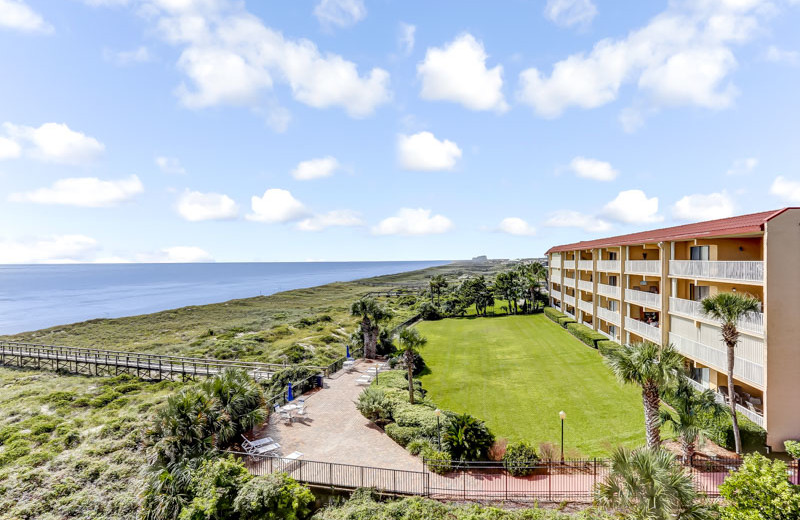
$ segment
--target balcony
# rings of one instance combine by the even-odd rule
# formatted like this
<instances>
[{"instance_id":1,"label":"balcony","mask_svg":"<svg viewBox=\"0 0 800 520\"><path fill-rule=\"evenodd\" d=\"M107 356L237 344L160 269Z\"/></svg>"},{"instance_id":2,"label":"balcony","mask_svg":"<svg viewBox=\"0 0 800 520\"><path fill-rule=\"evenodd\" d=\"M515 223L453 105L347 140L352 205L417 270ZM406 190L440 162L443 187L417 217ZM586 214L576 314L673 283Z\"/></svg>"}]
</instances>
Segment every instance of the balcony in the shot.
<instances>
[{"instance_id":1,"label":"balcony","mask_svg":"<svg viewBox=\"0 0 800 520\"><path fill-rule=\"evenodd\" d=\"M597 270L605 272L620 272L620 260L597 260Z\"/></svg>"},{"instance_id":2,"label":"balcony","mask_svg":"<svg viewBox=\"0 0 800 520\"><path fill-rule=\"evenodd\" d=\"M567 277L565 276L563 280L563 285L565 286L574 288L576 285L576 280L575 278Z\"/></svg>"},{"instance_id":3,"label":"balcony","mask_svg":"<svg viewBox=\"0 0 800 520\"><path fill-rule=\"evenodd\" d=\"M740 413L756 424L763 428L764 426L764 416L754 409L750 409L738 403L736 405L737 412ZM690 385L699 392L702 392L708 389L705 385L692 379L687 379ZM713 391L715 400L720 404L728 406L727 400L719 391Z\"/></svg>"},{"instance_id":4,"label":"balcony","mask_svg":"<svg viewBox=\"0 0 800 520\"><path fill-rule=\"evenodd\" d=\"M578 280L578 289L583 290L581 291L592 293L593 291L593 282L584 280Z\"/></svg>"},{"instance_id":5,"label":"balcony","mask_svg":"<svg viewBox=\"0 0 800 520\"><path fill-rule=\"evenodd\" d=\"M669 266L669 276L701 280L726 280L762 284L764 277L763 261L709 261L687 260L671 260Z\"/></svg>"},{"instance_id":6,"label":"balcony","mask_svg":"<svg viewBox=\"0 0 800 520\"><path fill-rule=\"evenodd\" d=\"M672 297L669 298L669 309L670 313L719 325L716 321L703 314L701 302ZM758 312L746 315L738 321L737 328L742 332L763 335L764 331L764 317L763 313Z\"/></svg>"},{"instance_id":7,"label":"balcony","mask_svg":"<svg viewBox=\"0 0 800 520\"><path fill-rule=\"evenodd\" d=\"M605 284L599 283L598 282L597 289L598 294L611 298L620 299L621 290L619 286L613 286Z\"/></svg>"},{"instance_id":8,"label":"balcony","mask_svg":"<svg viewBox=\"0 0 800 520\"><path fill-rule=\"evenodd\" d=\"M554 256L551 260L549 266L550 267L554 269L560 269L562 263L561 258L559 255L558 257Z\"/></svg>"},{"instance_id":9,"label":"balcony","mask_svg":"<svg viewBox=\"0 0 800 520\"><path fill-rule=\"evenodd\" d=\"M629 303L634 303L648 308L657 309L661 309L661 300L662 294L654 293L630 289L625 290L625 300Z\"/></svg>"},{"instance_id":10,"label":"balcony","mask_svg":"<svg viewBox=\"0 0 800 520\"><path fill-rule=\"evenodd\" d=\"M715 369L723 374L727 372L727 353L725 348L721 346L710 346L688 339L671 332L668 339L680 353ZM764 365L739 356L738 351L734 367L734 377L742 381L756 386L760 388L764 388ZM758 353L748 352L753 357L758 357ZM754 345L747 350L755 350L759 347ZM763 344L761 344L761 359L763 359Z\"/></svg>"},{"instance_id":11,"label":"balcony","mask_svg":"<svg viewBox=\"0 0 800 520\"><path fill-rule=\"evenodd\" d=\"M561 300L562 298L561 292L556 290L551 290L550 292L550 296L555 299Z\"/></svg>"},{"instance_id":12,"label":"balcony","mask_svg":"<svg viewBox=\"0 0 800 520\"><path fill-rule=\"evenodd\" d=\"M626 330L642 337L643 338L658 344L661 344L661 328L647 324L646 322L629 317L626 317L625 326Z\"/></svg>"},{"instance_id":13,"label":"balcony","mask_svg":"<svg viewBox=\"0 0 800 520\"><path fill-rule=\"evenodd\" d=\"M562 312L568 316L569 316L574 319L575 319L575 315L571 312L565 309L562 309Z\"/></svg>"},{"instance_id":14,"label":"balcony","mask_svg":"<svg viewBox=\"0 0 800 520\"><path fill-rule=\"evenodd\" d=\"M626 274L635 274L661 276L661 264L660 260L629 260L625 262L625 270Z\"/></svg>"},{"instance_id":15,"label":"balcony","mask_svg":"<svg viewBox=\"0 0 800 520\"><path fill-rule=\"evenodd\" d=\"M589 271L593 271L593 261L591 260L579 260L578 263L578 269L580 270Z\"/></svg>"},{"instance_id":16,"label":"balcony","mask_svg":"<svg viewBox=\"0 0 800 520\"><path fill-rule=\"evenodd\" d=\"M597 316L602 319L619 327L621 323L621 318L619 312L609 310L609 309L598 307L597 310Z\"/></svg>"},{"instance_id":17,"label":"balcony","mask_svg":"<svg viewBox=\"0 0 800 520\"><path fill-rule=\"evenodd\" d=\"M582 311L586 313L593 314L593 303L588 301L580 300L578 300L578 308Z\"/></svg>"},{"instance_id":18,"label":"balcony","mask_svg":"<svg viewBox=\"0 0 800 520\"><path fill-rule=\"evenodd\" d=\"M567 294L563 294L563 300L565 303L574 307L575 305L575 297Z\"/></svg>"},{"instance_id":19,"label":"balcony","mask_svg":"<svg viewBox=\"0 0 800 520\"><path fill-rule=\"evenodd\" d=\"M576 266L576 261L577 260L574 259L570 260L563 260L562 263L562 268L566 270L575 270Z\"/></svg>"},{"instance_id":20,"label":"balcony","mask_svg":"<svg viewBox=\"0 0 800 520\"><path fill-rule=\"evenodd\" d=\"M557 283L560 283L562 270L558 269L553 268L555 269L551 269L550 276L550 280L557 281Z\"/></svg>"}]
</instances>

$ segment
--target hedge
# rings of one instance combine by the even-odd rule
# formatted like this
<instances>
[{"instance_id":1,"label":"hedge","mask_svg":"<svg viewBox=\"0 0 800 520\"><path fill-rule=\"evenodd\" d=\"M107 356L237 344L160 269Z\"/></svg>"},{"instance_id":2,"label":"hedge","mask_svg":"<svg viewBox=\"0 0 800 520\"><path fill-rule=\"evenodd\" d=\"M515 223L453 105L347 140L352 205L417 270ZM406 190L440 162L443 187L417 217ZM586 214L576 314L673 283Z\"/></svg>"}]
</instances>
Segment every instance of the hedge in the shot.
<instances>
[{"instance_id":1,"label":"hedge","mask_svg":"<svg viewBox=\"0 0 800 520\"><path fill-rule=\"evenodd\" d=\"M558 322L558 318L566 317L564 314L552 307L544 307L544 314L550 319L555 322Z\"/></svg>"},{"instance_id":2,"label":"hedge","mask_svg":"<svg viewBox=\"0 0 800 520\"><path fill-rule=\"evenodd\" d=\"M574 336L587 345L594 348L598 348L597 344L601 341L607 341L607 337L602 334L593 330L585 325L577 323L569 323L566 327L569 332Z\"/></svg>"},{"instance_id":3,"label":"hedge","mask_svg":"<svg viewBox=\"0 0 800 520\"><path fill-rule=\"evenodd\" d=\"M400 446L405 447L412 441L421 436L421 429L416 427L407 427L401 426L396 423L390 423L385 428L385 433Z\"/></svg>"},{"instance_id":4,"label":"hedge","mask_svg":"<svg viewBox=\"0 0 800 520\"><path fill-rule=\"evenodd\" d=\"M621 346L619 343L606 339L597 342L597 347L603 356L608 356L611 351L621 348Z\"/></svg>"}]
</instances>

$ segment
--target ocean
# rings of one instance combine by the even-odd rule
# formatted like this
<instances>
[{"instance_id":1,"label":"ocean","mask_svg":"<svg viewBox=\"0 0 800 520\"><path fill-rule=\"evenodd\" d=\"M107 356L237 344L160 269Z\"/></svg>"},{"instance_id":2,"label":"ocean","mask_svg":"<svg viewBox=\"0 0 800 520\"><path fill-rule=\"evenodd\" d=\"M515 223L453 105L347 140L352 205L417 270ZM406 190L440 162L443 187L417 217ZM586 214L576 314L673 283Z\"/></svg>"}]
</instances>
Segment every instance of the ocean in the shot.
<instances>
[{"instance_id":1,"label":"ocean","mask_svg":"<svg viewBox=\"0 0 800 520\"><path fill-rule=\"evenodd\" d=\"M415 270L449 263L445 261L400 261L392 262L218 263L194 264L81 264L59 265L0 265L0 334L11 334L97 318L110 318L143 314L191 305L199 305L275 293L282 291Z\"/></svg>"}]
</instances>

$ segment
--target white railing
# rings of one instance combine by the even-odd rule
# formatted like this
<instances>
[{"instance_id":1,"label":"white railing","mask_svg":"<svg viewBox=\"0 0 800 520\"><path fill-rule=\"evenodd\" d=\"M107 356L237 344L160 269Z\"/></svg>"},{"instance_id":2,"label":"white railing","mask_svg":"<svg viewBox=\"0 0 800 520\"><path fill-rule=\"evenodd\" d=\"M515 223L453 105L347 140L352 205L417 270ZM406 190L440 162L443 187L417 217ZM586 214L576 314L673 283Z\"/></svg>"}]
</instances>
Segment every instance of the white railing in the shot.
<instances>
[{"instance_id":1,"label":"white railing","mask_svg":"<svg viewBox=\"0 0 800 520\"><path fill-rule=\"evenodd\" d=\"M625 290L625 298L626 302L635 303L648 308L659 309L661 308L661 300L662 294L654 293L630 289Z\"/></svg>"},{"instance_id":2,"label":"white railing","mask_svg":"<svg viewBox=\"0 0 800 520\"><path fill-rule=\"evenodd\" d=\"M586 301L582 300L578 300L578 308L583 311L588 313L593 314L593 303L591 302Z\"/></svg>"},{"instance_id":3,"label":"white railing","mask_svg":"<svg viewBox=\"0 0 800 520\"><path fill-rule=\"evenodd\" d=\"M670 313L681 315L715 324L719 324L716 321L705 315L702 311L702 306L701 302L672 297L669 298ZM763 335L764 331L764 314L759 312L754 312L746 315L739 320L737 327L740 331L753 333Z\"/></svg>"},{"instance_id":4,"label":"white railing","mask_svg":"<svg viewBox=\"0 0 800 520\"><path fill-rule=\"evenodd\" d=\"M651 325L650 325L645 322L630 317L626 317L625 326L626 330L634 333L646 339L661 345L661 328Z\"/></svg>"},{"instance_id":5,"label":"white railing","mask_svg":"<svg viewBox=\"0 0 800 520\"><path fill-rule=\"evenodd\" d=\"M562 309L562 312L567 315L574 319L575 319L575 315L567 310L566 309Z\"/></svg>"},{"instance_id":6,"label":"white railing","mask_svg":"<svg viewBox=\"0 0 800 520\"><path fill-rule=\"evenodd\" d=\"M578 280L578 289L589 293L593 292L593 282L584 280Z\"/></svg>"},{"instance_id":7,"label":"white railing","mask_svg":"<svg viewBox=\"0 0 800 520\"><path fill-rule=\"evenodd\" d=\"M720 372L727 373L727 353L725 349L714 347L697 342L670 332L669 339L676 349L683 354L711 367ZM748 383L763 387L764 383L764 365L737 356L734 366L734 377Z\"/></svg>"},{"instance_id":8,"label":"white railing","mask_svg":"<svg viewBox=\"0 0 800 520\"><path fill-rule=\"evenodd\" d=\"M560 284L562 270L558 269L554 268L555 269L551 269L550 276L550 280L555 281Z\"/></svg>"},{"instance_id":9,"label":"white railing","mask_svg":"<svg viewBox=\"0 0 800 520\"><path fill-rule=\"evenodd\" d=\"M763 261L708 261L686 260L671 260L669 266L669 272L670 276L694 279L723 280L733 280L758 283L763 283L764 273Z\"/></svg>"},{"instance_id":10,"label":"white railing","mask_svg":"<svg viewBox=\"0 0 800 520\"><path fill-rule=\"evenodd\" d=\"M597 260L597 271L614 272L620 272L620 260Z\"/></svg>"},{"instance_id":11,"label":"white railing","mask_svg":"<svg viewBox=\"0 0 800 520\"><path fill-rule=\"evenodd\" d=\"M567 294L563 294L563 300L565 303L570 305L574 307L575 305L575 297Z\"/></svg>"},{"instance_id":12,"label":"white railing","mask_svg":"<svg viewBox=\"0 0 800 520\"><path fill-rule=\"evenodd\" d=\"M568 277L564 277L563 281L563 285L574 288L576 285L576 279L574 278Z\"/></svg>"},{"instance_id":13,"label":"white railing","mask_svg":"<svg viewBox=\"0 0 800 520\"><path fill-rule=\"evenodd\" d=\"M763 428L764 426L764 417L756 411L737 403L736 406L737 412L740 413L756 424ZM688 383L699 392L703 392L709 389L701 383L689 378L687 378ZM715 399L718 403L726 406L730 406L727 400L719 391L712 391Z\"/></svg>"},{"instance_id":14,"label":"white railing","mask_svg":"<svg viewBox=\"0 0 800 520\"><path fill-rule=\"evenodd\" d=\"M601 329L597 329L596 332L598 332L603 335L610 340L615 341L616 341L616 338L615 338L606 332Z\"/></svg>"},{"instance_id":15,"label":"white railing","mask_svg":"<svg viewBox=\"0 0 800 520\"><path fill-rule=\"evenodd\" d=\"M597 316L602 319L617 326L621 326L621 318L619 312L609 310L609 309L598 307L597 310Z\"/></svg>"},{"instance_id":16,"label":"white railing","mask_svg":"<svg viewBox=\"0 0 800 520\"><path fill-rule=\"evenodd\" d=\"M633 273L651 275L661 275L661 264L660 260L629 260L625 262L625 273Z\"/></svg>"},{"instance_id":17,"label":"white railing","mask_svg":"<svg viewBox=\"0 0 800 520\"><path fill-rule=\"evenodd\" d=\"M597 289L598 294L608 297L620 299L621 290L619 286L613 286L605 284L599 283L598 282Z\"/></svg>"},{"instance_id":18,"label":"white railing","mask_svg":"<svg viewBox=\"0 0 800 520\"><path fill-rule=\"evenodd\" d=\"M554 269L560 269L562 264L561 257L559 256L553 256L551 260L549 266Z\"/></svg>"},{"instance_id":19,"label":"white railing","mask_svg":"<svg viewBox=\"0 0 800 520\"><path fill-rule=\"evenodd\" d=\"M575 270L576 266L576 260L574 259L570 260L565 258L562 262L562 268L566 270L568 269L573 270Z\"/></svg>"},{"instance_id":20,"label":"white railing","mask_svg":"<svg viewBox=\"0 0 800 520\"><path fill-rule=\"evenodd\" d=\"M579 260L578 263L578 268L579 270L592 271L593 269L593 261L591 260Z\"/></svg>"},{"instance_id":21,"label":"white railing","mask_svg":"<svg viewBox=\"0 0 800 520\"><path fill-rule=\"evenodd\" d=\"M562 298L561 292L556 290L552 290L551 289L550 294L551 297L556 299L561 300Z\"/></svg>"}]
</instances>

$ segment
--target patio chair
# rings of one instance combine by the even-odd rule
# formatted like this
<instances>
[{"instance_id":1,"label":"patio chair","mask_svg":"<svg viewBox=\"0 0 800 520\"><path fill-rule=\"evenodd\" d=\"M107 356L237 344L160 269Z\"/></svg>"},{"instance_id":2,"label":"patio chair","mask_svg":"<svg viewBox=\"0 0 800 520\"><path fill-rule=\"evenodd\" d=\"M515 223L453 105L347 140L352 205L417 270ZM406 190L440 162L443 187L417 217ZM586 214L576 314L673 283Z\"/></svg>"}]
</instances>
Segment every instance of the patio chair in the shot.
<instances>
[{"instance_id":1,"label":"patio chair","mask_svg":"<svg viewBox=\"0 0 800 520\"><path fill-rule=\"evenodd\" d=\"M273 443L273 439L270 437L264 437L259 439L251 440L247 439L244 435L242 435L244 442L253 446L253 447L257 447Z\"/></svg>"},{"instance_id":2,"label":"patio chair","mask_svg":"<svg viewBox=\"0 0 800 520\"><path fill-rule=\"evenodd\" d=\"M277 443L271 443L271 444L255 448L255 454L260 455L270 455L275 456L271 454L273 454L279 450L281 446Z\"/></svg>"},{"instance_id":3,"label":"patio chair","mask_svg":"<svg viewBox=\"0 0 800 520\"><path fill-rule=\"evenodd\" d=\"M281 409L280 412L280 416L282 420L286 423L291 423L292 421L292 417L290 411Z\"/></svg>"}]
</instances>

